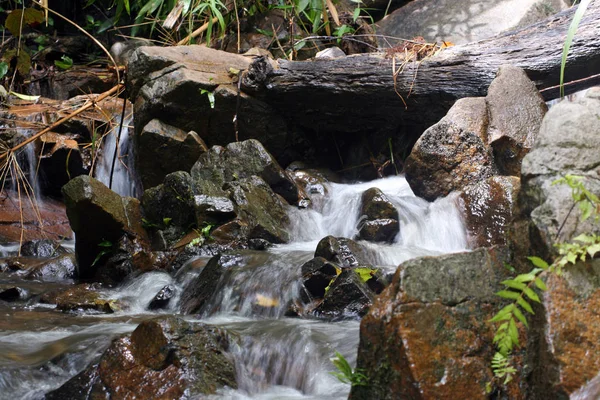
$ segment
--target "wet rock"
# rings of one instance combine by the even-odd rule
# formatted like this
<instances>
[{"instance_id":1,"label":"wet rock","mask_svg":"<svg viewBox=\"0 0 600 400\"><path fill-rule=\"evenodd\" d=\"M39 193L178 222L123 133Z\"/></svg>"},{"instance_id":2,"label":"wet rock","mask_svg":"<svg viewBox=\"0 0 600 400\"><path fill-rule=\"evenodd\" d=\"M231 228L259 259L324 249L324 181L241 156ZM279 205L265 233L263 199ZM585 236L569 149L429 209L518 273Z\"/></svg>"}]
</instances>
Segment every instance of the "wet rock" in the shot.
<instances>
[{"instance_id":1,"label":"wet rock","mask_svg":"<svg viewBox=\"0 0 600 400\"><path fill-rule=\"evenodd\" d=\"M206 145L196 132L187 132L164 123L158 119L153 119L144 126L139 135L135 136L135 147L136 161L143 187L147 189L161 184L167 174L177 171L189 171L197 160L200 155L208 150Z\"/></svg>"},{"instance_id":2,"label":"wet rock","mask_svg":"<svg viewBox=\"0 0 600 400\"><path fill-rule=\"evenodd\" d=\"M359 233L359 238L365 240L375 242L382 242L393 243L399 231L399 222L395 219L379 219L371 221L367 220L362 223Z\"/></svg>"},{"instance_id":3,"label":"wet rock","mask_svg":"<svg viewBox=\"0 0 600 400\"><path fill-rule=\"evenodd\" d=\"M161 230L167 244L170 244L180 239L192 226L196 225L195 204L192 180L188 172L181 171L177 171L166 176L163 184L157 186L144 191L142 198L142 205L147 223L148 227Z\"/></svg>"},{"instance_id":4,"label":"wet rock","mask_svg":"<svg viewBox=\"0 0 600 400\"><path fill-rule=\"evenodd\" d=\"M548 109L543 98L538 91L535 85L527 76L521 68L508 65L500 66L497 76L490 85L486 99L489 115L488 135L490 144L493 149L496 164L502 174L520 176L522 159L530 150L538 134L542 120Z\"/></svg>"},{"instance_id":5,"label":"wet rock","mask_svg":"<svg viewBox=\"0 0 600 400\"><path fill-rule=\"evenodd\" d=\"M369 258L364 249L357 243L352 240L345 238L338 238L331 236L327 236L318 243L315 253L315 257L322 257L327 260L338 264L342 267L347 268L368 264Z\"/></svg>"},{"instance_id":6,"label":"wet rock","mask_svg":"<svg viewBox=\"0 0 600 400\"><path fill-rule=\"evenodd\" d=\"M374 294L355 271L346 268L333 282L324 297L323 302L314 310L314 314L324 317L335 319L345 318L358 319L367 313L374 297Z\"/></svg>"},{"instance_id":7,"label":"wet rock","mask_svg":"<svg viewBox=\"0 0 600 400\"><path fill-rule=\"evenodd\" d=\"M4 190L0 210L0 243L14 243L23 240L28 241L48 238L56 240L67 239L72 237L72 233L66 213L64 204L54 200L49 199L45 199L43 203L38 204L38 209L32 208L30 202L26 200L21 202L17 193L10 190ZM40 217L44 224L40 226Z\"/></svg>"},{"instance_id":8,"label":"wet rock","mask_svg":"<svg viewBox=\"0 0 600 400\"><path fill-rule=\"evenodd\" d=\"M307 262L301 267L304 291L301 292L301 298L306 303L324 298L327 288L342 270L336 265L321 257L316 257Z\"/></svg>"},{"instance_id":9,"label":"wet rock","mask_svg":"<svg viewBox=\"0 0 600 400\"><path fill-rule=\"evenodd\" d=\"M80 176L73 179L62 188L70 224L76 236L75 251L79 268L78 273L80 278L92 278L98 266L93 263L102 250L101 243L106 241L116 243L124 233L147 241L147 236L141 225L141 219L139 211L139 202L134 199L123 199L100 182L88 176Z\"/></svg>"},{"instance_id":10,"label":"wet rock","mask_svg":"<svg viewBox=\"0 0 600 400\"><path fill-rule=\"evenodd\" d=\"M464 189L459 196L459 201L462 213L468 233L469 248L487 247L507 244L507 235L516 205L520 184L519 178L506 176L494 176Z\"/></svg>"},{"instance_id":11,"label":"wet rock","mask_svg":"<svg viewBox=\"0 0 600 400\"><path fill-rule=\"evenodd\" d=\"M307 199L311 202L306 206L321 212L325 202L325 197L329 182L341 182L340 178L335 174L329 170L308 168L302 163L298 162L294 162L285 169L288 174L294 181L301 191L300 194L301 199Z\"/></svg>"},{"instance_id":12,"label":"wet rock","mask_svg":"<svg viewBox=\"0 0 600 400\"><path fill-rule=\"evenodd\" d=\"M74 254L63 254L63 255L44 261L28 270L26 277L30 279L38 279L47 281L50 280L62 280L75 278L77 274L77 264Z\"/></svg>"},{"instance_id":13,"label":"wet rock","mask_svg":"<svg viewBox=\"0 0 600 400\"><path fill-rule=\"evenodd\" d=\"M218 147L211 148L209 152L201 156L192 169L191 174L194 181L210 181L218 187L222 187L224 183L246 178L255 175L263 179L272 189L276 193L280 195L291 204L297 204L299 197L298 188L295 183L279 165L273 157L262 145L259 141L252 139L241 142L235 142L228 144L226 148ZM213 194L203 192L199 194Z\"/></svg>"},{"instance_id":14,"label":"wet rock","mask_svg":"<svg viewBox=\"0 0 600 400\"><path fill-rule=\"evenodd\" d=\"M59 242L49 239L40 239L25 242L21 247L20 254L23 256L27 256L40 258L44 258L53 257L67 253L66 249L61 246Z\"/></svg>"},{"instance_id":15,"label":"wet rock","mask_svg":"<svg viewBox=\"0 0 600 400\"><path fill-rule=\"evenodd\" d=\"M362 204L360 214L365 216L367 220L388 219L393 219L398 220L399 218L398 212L394 205L380 189L376 188L371 188L363 193L361 199Z\"/></svg>"},{"instance_id":16,"label":"wet rock","mask_svg":"<svg viewBox=\"0 0 600 400\"><path fill-rule=\"evenodd\" d=\"M254 238L256 239L250 239L248 242L248 248L255 250L262 251L267 250L270 246L271 248L273 244L268 241L264 239Z\"/></svg>"},{"instance_id":17,"label":"wet rock","mask_svg":"<svg viewBox=\"0 0 600 400\"><path fill-rule=\"evenodd\" d=\"M67 289L63 291L57 291L46 293L40 298L40 303L56 304L57 309L65 312L88 311L94 311L104 313L112 313L119 308L116 303L112 300L101 298L99 292L100 286L96 284L79 284Z\"/></svg>"},{"instance_id":18,"label":"wet rock","mask_svg":"<svg viewBox=\"0 0 600 400\"><path fill-rule=\"evenodd\" d=\"M210 259L198 277L190 283L184 289L181 296L181 312L184 314L193 314L202 312L203 308L213 295L221 278L227 269L239 263L242 259L238 253L234 252L217 255Z\"/></svg>"},{"instance_id":19,"label":"wet rock","mask_svg":"<svg viewBox=\"0 0 600 400\"><path fill-rule=\"evenodd\" d=\"M12 287L0 291L0 300L8 302L20 301L25 300L29 297L28 291L22 288L18 287Z\"/></svg>"},{"instance_id":20,"label":"wet rock","mask_svg":"<svg viewBox=\"0 0 600 400\"><path fill-rule=\"evenodd\" d=\"M562 102L551 108L544 118L538 137L533 149L523 160L519 207L524 218L531 218L533 224L530 229L532 243L536 243L530 251L540 251L544 246L548 251L556 241L566 241L581 233L594 231L595 227L591 220L581 223L578 212L568 213L573 203L570 187L566 185L551 185L554 181L568 174L582 176L584 185L593 193L600 195L600 182L597 178L600 173L600 146L600 138L597 134L600 130L600 88L591 88L584 98L573 102ZM558 238L555 237L564 220L565 222ZM536 235L540 240L536 241Z\"/></svg>"},{"instance_id":21,"label":"wet rock","mask_svg":"<svg viewBox=\"0 0 600 400\"><path fill-rule=\"evenodd\" d=\"M288 219L284 204L280 199L261 178L254 176L226 184L224 188L230 192L230 197L237 209L239 218L247 224L248 239L263 239L273 243L286 243L289 239L289 234L285 229Z\"/></svg>"},{"instance_id":22,"label":"wet rock","mask_svg":"<svg viewBox=\"0 0 600 400\"><path fill-rule=\"evenodd\" d=\"M148 309L153 310L159 309L163 309L167 307L171 299L175 296L176 290L173 285L166 285L155 295L153 299L148 306Z\"/></svg>"},{"instance_id":23,"label":"wet rock","mask_svg":"<svg viewBox=\"0 0 600 400\"><path fill-rule=\"evenodd\" d=\"M492 155L487 143L482 137L487 125L487 113L485 107L481 107L481 100L475 100L461 99L455 103L446 116L436 124L425 131L415 144L405 164L406 178L411 188L416 195L430 201L447 195L452 191L460 189L496 174L496 169Z\"/></svg>"},{"instance_id":24,"label":"wet rock","mask_svg":"<svg viewBox=\"0 0 600 400\"><path fill-rule=\"evenodd\" d=\"M234 205L230 199L224 196L218 196L196 195L194 198L195 204L196 216L196 220L200 222L222 224L236 217Z\"/></svg>"},{"instance_id":25,"label":"wet rock","mask_svg":"<svg viewBox=\"0 0 600 400\"><path fill-rule=\"evenodd\" d=\"M504 262L508 261L508 251L494 248L434 257L426 257L410 260L400 265L392 282L375 301L361 323L357 368L362 368L369 379L369 387L352 386L351 399L452 398L459 392L461 398L476 399L488 399L485 386L492 378L490 362L494 349L492 342L494 334L492 326L487 322L501 306L499 299L495 294L501 280L507 277ZM517 378L510 385L519 385Z\"/></svg>"},{"instance_id":26,"label":"wet rock","mask_svg":"<svg viewBox=\"0 0 600 400\"><path fill-rule=\"evenodd\" d=\"M226 386L233 388L237 387L233 361L226 354L229 347L229 339L226 333L218 328L199 323L190 323L176 317L163 317L143 322L132 333L114 340L108 349L104 352L97 365L93 365L67 382L58 389L46 395L47 399L65 399L67 395L74 393L86 393L89 398L155 398L160 392L160 398L171 399L180 399L212 394L218 389Z\"/></svg>"},{"instance_id":27,"label":"wet rock","mask_svg":"<svg viewBox=\"0 0 600 400\"><path fill-rule=\"evenodd\" d=\"M43 135L40 139L41 143L38 160L39 162L39 185L44 195L51 196L57 198L61 198L61 188L72 178L80 175L89 174L89 166L84 162L84 158L88 157L86 149L80 149L78 139L83 143L82 136L88 140L89 134L87 125L76 130L77 122L73 121L72 126L64 125L63 129L70 131L80 131L81 133L63 133L49 132Z\"/></svg>"},{"instance_id":28,"label":"wet rock","mask_svg":"<svg viewBox=\"0 0 600 400\"><path fill-rule=\"evenodd\" d=\"M543 312L537 312L531 330L531 336L538 338L539 342L528 348L532 372L532 398L573 398L574 393L600 374L600 343L597 339L600 334L600 317L597 312L600 306L600 260L595 259L586 263L580 262L565 269L562 275L550 274L546 282L549 291L543 293Z\"/></svg>"}]
</instances>

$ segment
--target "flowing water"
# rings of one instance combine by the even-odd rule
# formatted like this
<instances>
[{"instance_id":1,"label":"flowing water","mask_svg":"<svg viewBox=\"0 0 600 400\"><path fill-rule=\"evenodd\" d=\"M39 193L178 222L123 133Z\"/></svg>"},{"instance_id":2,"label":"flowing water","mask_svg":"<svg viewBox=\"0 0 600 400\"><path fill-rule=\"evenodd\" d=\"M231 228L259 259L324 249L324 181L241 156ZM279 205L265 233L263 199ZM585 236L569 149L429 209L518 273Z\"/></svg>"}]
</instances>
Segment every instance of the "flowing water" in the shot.
<instances>
[{"instance_id":1,"label":"flowing water","mask_svg":"<svg viewBox=\"0 0 600 400\"><path fill-rule=\"evenodd\" d=\"M350 388L328 373L334 369L329 359L338 350L353 364L355 360L359 337L359 320L332 322L284 317L286 305L297 296L301 265L312 258L318 241L326 235L354 238L360 226L360 200L362 192L371 187L379 187L397 207L400 217L400 232L392 245L366 244L373 264L393 271L398 264L410 258L465 250L467 245L465 231L452 196L430 203L414 197L404 177L395 177L359 184L328 184L325 195L314 195L315 209L289 209L292 243L274 247L264 252L243 252L228 259L226 272L204 315L198 316L204 322L217 325L234 332L239 339L232 352L238 377L238 389L222 389L210 399L345 399ZM116 289L103 291L103 297L119 300L124 308L112 315L80 315L64 314L32 300L24 304L0 304L3 320L0 324L0 398L15 399L39 399L46 392L59 386L98 357L116 335L132 331L142 320L166 313L178 314L178 295L171 302L168 309L155 312L148 311L146 307L154 295L167 284L175 285L178 292L198 274L206 259L191 260L174 277L162 272L146 273ZM32 293L46 291L49 283L27 282L27 288ZM0 288L26 284L16 278L8 279L0 275ZM269 300L270 307L261 307L260 298Z\"/></svg>"},{"instance_id":2,"label":"flowing water","mask_svg":"<svg viewBox=\"0 0 600 400\"><path fill-rule=\"evenodd\" d=\"M112 130L104 137L102 145L102 152L103 156L100 158L99 163L95 168L94 177L117 193L122 196L138 197L139 193L139 186L132 172L134 167L133 156L133 147L130 140L130 133L132 120L132 116L125 117L119 137L119 128L120 118L115 118L112 125ZM115 152L115 147L117 151L117 157L114 163L114 171L113 168L113 160ZM112 185L111 182L111 169L112 171ZM117 138L119 139L117 147Z\"/></svg>"}]
</instances>

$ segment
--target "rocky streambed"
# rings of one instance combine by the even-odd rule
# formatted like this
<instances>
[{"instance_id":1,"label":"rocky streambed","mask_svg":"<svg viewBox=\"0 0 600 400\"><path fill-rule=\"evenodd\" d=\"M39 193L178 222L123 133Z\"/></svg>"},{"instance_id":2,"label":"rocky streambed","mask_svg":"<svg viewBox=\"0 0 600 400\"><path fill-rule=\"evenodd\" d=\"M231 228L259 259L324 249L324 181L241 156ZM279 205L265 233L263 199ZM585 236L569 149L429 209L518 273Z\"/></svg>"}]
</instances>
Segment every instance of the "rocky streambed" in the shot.
<instances>
[{"instance_id":1,"label":"rocky streambed","mask_svg":"<svg viewBox=\"0 0 600 400\"><path fill-rule=\"evenodd\" d=\"M49 196L61 195L65 206L52 202L58 215L48 227L65 227L65 217L75 236L56 229L43 241L30 232L42 224L15 194L21 186L13 183L5 188L13 208L6 218L23 215L30 236L22 246L15 245L15 225L10 223L0 265L0 397L34 399L214 398L305 399L562 398L593 395L600 367L597 304L599 294L597 258L578 264L561 276L553 276L515 358L515 377L509 384L495 380L489 363L495 351L492 315L505 304L496 294L504 279L529 270L526 255L550 256L558 233L563 241L597 227L570 214L571 192L550 183L564 174L583 175L590 190L598 194L598 89L591 89L582 100L556 105L550 112L524 70L503 66L484 97L460 99L442 120L422 133L403 165L406 175L395 175L398 164L390 147L390 160L371 157L370 164L341 177L327 169L333 150L324 146L326 134L314 143L300 126L284 130L283 114L255 98L235 92L235 82L223 67L230 59L247 67L239 58L217 53L225 60L216 73L193 61L213 50L140 48L132 54L134 129L127 129L132 117L125 118L121 136L103 141L103 149L81 145L95 136L80 120L68 128L79 133L44 139L54 146L44 163L66 166L66 176L48 172L39 191ZM335 379L330 358L338 351L367 375L368 385L351 387ZM246 110L241 133L258 139L236 140L230 122L240 108ZM214 109L197 91L209 85L221 107ZM337 149L340 162L359 145L351 140ZM283 123L265 127L260 116ZM373 175L394 175L369 181L365 168ZM306 162L288 162L302 153ZM24 170L32 180L31 159ZM19 142L19 128L16 134L4 138Z\"/></svg>"}]
</instances>

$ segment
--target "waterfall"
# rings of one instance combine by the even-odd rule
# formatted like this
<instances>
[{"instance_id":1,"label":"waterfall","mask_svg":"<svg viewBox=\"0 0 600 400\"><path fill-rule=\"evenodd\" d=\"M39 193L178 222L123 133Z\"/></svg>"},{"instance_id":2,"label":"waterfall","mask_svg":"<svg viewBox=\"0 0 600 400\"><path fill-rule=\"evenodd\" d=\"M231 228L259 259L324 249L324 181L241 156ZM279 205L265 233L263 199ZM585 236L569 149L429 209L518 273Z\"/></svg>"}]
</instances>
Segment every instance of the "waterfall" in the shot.
<instances>
[{"instance_id":1,"label":"waterfall","mask_svg":"<svg viewBox=\"0 0 600 400\"><path fill-rule=\"evenodd\" d=\"M114 169L111 189L115 192L122 196L138 197L140 194L139 186L134 172L133 147L130 140L130 134L132 119L131 115L124 120L119 140L118 147L117 144L117 137L119 133L119 126L120 118L116 118L114 122L111 131L103 138L101 156L94 173L94 177L109 187L110 177L115 151L115 147L117 147L117 157L114 164Z\"/></svg>"}]
</instances>

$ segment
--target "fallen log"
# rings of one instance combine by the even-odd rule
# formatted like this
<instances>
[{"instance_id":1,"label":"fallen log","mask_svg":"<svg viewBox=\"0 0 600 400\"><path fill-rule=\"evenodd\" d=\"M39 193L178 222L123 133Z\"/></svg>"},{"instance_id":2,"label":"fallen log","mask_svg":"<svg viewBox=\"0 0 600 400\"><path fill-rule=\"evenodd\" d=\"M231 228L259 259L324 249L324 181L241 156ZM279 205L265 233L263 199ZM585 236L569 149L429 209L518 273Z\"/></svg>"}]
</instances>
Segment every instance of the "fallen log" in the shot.
<instances>
[{"instance_id":1,"label":"fallen log","mask_svg":"<svg viewBox=\"0 0 600 400\"><path fill-rule=\"evenodd\" d=\"M531 26L479 42L444 49L437 54L417 62L408 62L403 71L394 77L406 54L374 53L312 61L295 61L279 60L274 67L267 59L257 59L243 75L241 88L245 92L266 102L300 126L318 132L385 132L396 137L403 130L414 138L430 125L438 121L458 98L474 96L484 96L500 64L511 64L523 68L548 100L558 97L559 72L563 45L575 9L573 8ZM582 20L572 45L567 64L565 81L582 80L566 87L567 93L597 84L600 79L583 79L600 73L600 2L592 2Z\"/></svg>"}]
</instances>

